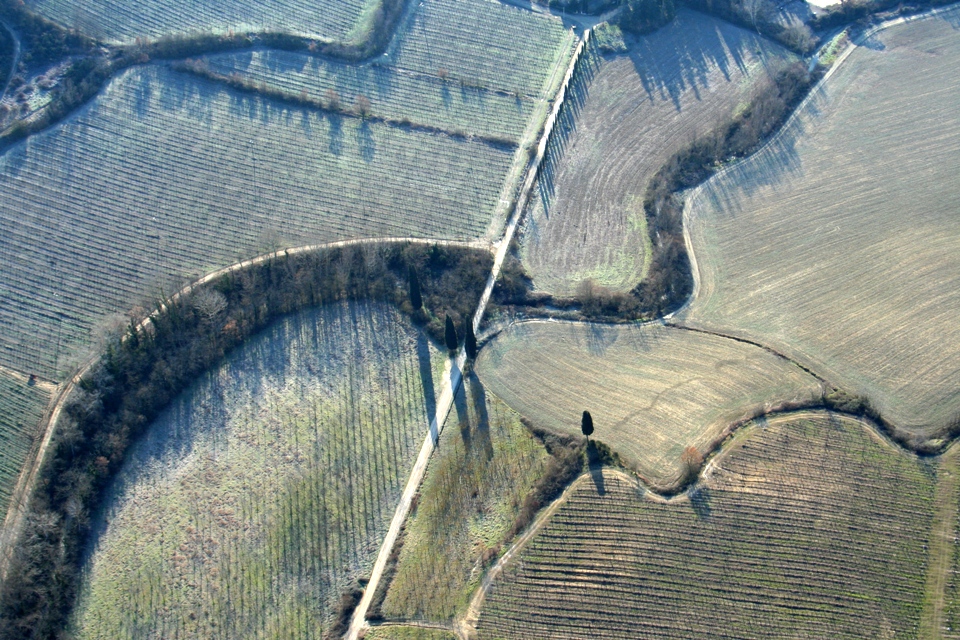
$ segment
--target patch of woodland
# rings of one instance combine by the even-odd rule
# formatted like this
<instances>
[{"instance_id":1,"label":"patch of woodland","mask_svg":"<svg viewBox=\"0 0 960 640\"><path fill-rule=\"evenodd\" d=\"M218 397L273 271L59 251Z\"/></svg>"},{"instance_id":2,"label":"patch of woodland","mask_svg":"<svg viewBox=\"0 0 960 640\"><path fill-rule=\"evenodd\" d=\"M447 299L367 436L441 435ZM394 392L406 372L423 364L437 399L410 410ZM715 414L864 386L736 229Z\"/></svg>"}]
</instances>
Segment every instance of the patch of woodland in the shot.
<instances>
[{"instance_id":1,"label":"patch of woodland","mask_svg":"<svg viewBox=\"0 0 960 640\"><path fill-rule=\"evenodd\" d=\"M450 130L435 126L414 122L409 117L393 118L373 114L369 99L363 95L357 95L352 104L345 103L337 93L331 90L322 98L310 95L306 90L298 92L286 91L242 76L238 73L224 74L212 70L204 60L187 59L172 66L176 70L224 84L236 91L255 95L278 102L352 118L357 118L373 123L378 123L406 130L446 136L458 140L477 140L503 150L512 151L519 144L515 139L505 136L470 134L461 129Z\"/></svg>"},{"instance_id":2,"label":"patch of woodland","mask_svg":"<svg viewBox=\"0 0 960 640\"><path fill-rule=\"evenodd\" d=\"M408 297L408 275L413 268L419 275L424 309L415 316L428 334L442 342L444 317L451 316L459 323L475 310L494 260L487 250L402 243L351 246L276 258L222 277L170 302L158 304L158 311L139 329L134 319L124 334L115 336L65 404L34 489L4 585L0 586L0 635L1 639L60 638L73 608L80 583L81 554L91 526L91 515L100 508L104 491L123 462L129 446L144 433L157 415L204 371L218 365L229 352L281 316L308 307L344 300L371 299L392 303L408 314L413 313Z\"/></svg>"},{"instance_id":3,"label":"patch of woodland","mask_svg":"<svg viewBox=\"0 0 960 640\"><path fill-rule=\"evenodd\" d=\"M138 38L135 44L107 47L73 30L68 30L40 16L25 6L21 0L0 0L0 17L16 30L22 40L21 66L25 72L28 67L50 66L73 55L84 56L71 62L59 85L52 90L50 103L32 117L17 120L0 134L0 150L28 136L59 122L98 93L113 76L134 65L143 64L155 59L176 60L196 56L248 48L260 44L271 48L305 52L317 55L334 57L347 62L358 62L382 53L392 36L406 0L383 0L371 13L359 39L346 43L321 41L281 32L176 35L164 36L154 40Z\"/></svg>"},{"instance_id":4,"label":"patch of woodland","mask_svg":"<svg viewBox=\"0 0 960 640\"><path fill-rule=\"evenodd\" d=\"M95 45L95 41L72 30L66 29L32 11L20 0L0 0L0 20L4 21L17 35L21 44L21 53L20 62L23 70L44 66L63 59L68 56L89 53Z\"/></svg>"},{"instance_id":5,"label":"patch of woodland","mask_svg":"<svg viewBox=\"0 0 960 640\"><path fill-rule=\"evenodd\" d=\"M15 43L12 33L7 30L1 23L0 25L0 89L7 86L7 82L12 72L16 70L12 69L14 61Z\"/></svg>"},{"instance_id":6,"label":"patch of woodland","mask_svg":"<svg viewBox=\"0 0 960 640\"><path fill-rule=\"evenodd\" d=\"M799 23L785 25L777 20L779 3L772 0L684 0L686 5L691 8L722 19L765 36L800 54L809 54L818 44L819 40L808 25Z\"/></svg>"}]
</instances>

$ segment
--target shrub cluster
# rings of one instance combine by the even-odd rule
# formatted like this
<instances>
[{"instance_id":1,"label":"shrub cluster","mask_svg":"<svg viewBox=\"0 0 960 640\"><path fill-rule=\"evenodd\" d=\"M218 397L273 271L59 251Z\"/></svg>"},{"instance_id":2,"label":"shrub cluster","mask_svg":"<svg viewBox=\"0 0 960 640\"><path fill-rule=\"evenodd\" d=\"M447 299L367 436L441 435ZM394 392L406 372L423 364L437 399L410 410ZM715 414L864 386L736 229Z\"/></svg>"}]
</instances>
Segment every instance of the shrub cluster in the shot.
<instances>
[{"instance_id":1,"label":"shrub cluster","mask_svg":"<svg viewBox=\"0 0 960 640\"><path fill-rule=\"evenodd\" d=\"M487 251L400 243L348 247L279 258L225 276L167 305L140 331L133 322L123 338L117 336L82 381L65 407L32 496L20 539L0 593L0 638L58 638L78 595L81 549L90 527L90 516L99 506L104 489L121 464L130 443L138 438L166 405L205 370L217 364L232 349L279 316L304 307L346 299L369 298L391 301L410 313L406 280L411 266L419 273L423 291L426 330L435 338L443 336L440 318L449 315L458 319L475 309L493 259Z\"/></svg>"},{"instance_id":2,"label":"shrub cluster","mask_svg":"<svg viewBox=\"0 0 960 640\"><path fill-rule=\"evenodd\" d=\"M551 457L543 474L526 497L514 522L503 541L507 543L529 526L538 512L557 498L570 483L579 475L583 468L585 446L583 441L575 438L554 433L538 428L526 418L521 418L521 422L543 443Z\"/></svg>"}]
</instances>

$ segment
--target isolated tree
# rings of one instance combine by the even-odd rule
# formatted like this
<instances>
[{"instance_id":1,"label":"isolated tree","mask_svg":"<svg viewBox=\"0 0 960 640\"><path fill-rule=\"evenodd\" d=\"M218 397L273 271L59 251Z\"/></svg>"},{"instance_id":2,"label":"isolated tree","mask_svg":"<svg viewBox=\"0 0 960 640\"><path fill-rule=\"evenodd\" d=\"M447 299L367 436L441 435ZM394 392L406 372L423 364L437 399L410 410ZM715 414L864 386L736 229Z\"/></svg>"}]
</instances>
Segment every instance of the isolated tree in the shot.
<instances>
[{"instance_id":1,"label":"isolated tree","mask_svg":"<svg viewBox=\"0 0 960 640\"><path fill-rule=\"evenodd\" d=\"M459 342L457 332L452 318L448 315L446 316L445 331L445 342L448 349L451 353L457 351Z\"/></svg>"},{"instance_id":2,"label":"isolated tree","mask_svg":"<svg viewBox=\"0 0 960 640\"><path fill-rule=\"evenodd\" d=\"M423 306L423 302L420 282L415 269L412 265L409 268L408 278L409 282L409 298L415 314L419 312Z\"/></svg>"},{"instance_id":3,"label":"isolated tree","mask_svg":"<svg viewBox=\"0 0 960 640\"><path fill-rule=\"evenodd\" d=\"M476 337L473 328L473 323L470 318L465 318L464 323L464 347L466 355L469 360L475 360L477 353L477 346Z\"/></svg>"},{"instance_id":4,"label":"isolated tree","mask_svg":"<svg viewBox=\"0 0 960 640\"><path fill-rule=\"evenodd\" d=\"M583 435L588 438L594 431L593 421L591 414L587 411L583 411L581 423L581 428Z\"/></svg>"},{"instance_id":5,"label":"isolated tree","mask_svg":"<svg viewBox=\"0 0 960 640\"><path fill-rule=\"evenodd\" d=\"M331 110L335 111L339 111L341 106L340 102L340 98L338 94L334 89L331 88L326 91L327 107Z\"/></svg>"},{"instance_id":6,"label":"isolated tree","mask_svg":"<svg viewBox=\"0 0 960 640\"><path fill-rule=\"evenodd\" d=\"M370 101L366 96L359 94L356 98L354 104L354 110L361 118L365 118L370 115L371 109L371 105Z\"/></svg>"}]
</instances>

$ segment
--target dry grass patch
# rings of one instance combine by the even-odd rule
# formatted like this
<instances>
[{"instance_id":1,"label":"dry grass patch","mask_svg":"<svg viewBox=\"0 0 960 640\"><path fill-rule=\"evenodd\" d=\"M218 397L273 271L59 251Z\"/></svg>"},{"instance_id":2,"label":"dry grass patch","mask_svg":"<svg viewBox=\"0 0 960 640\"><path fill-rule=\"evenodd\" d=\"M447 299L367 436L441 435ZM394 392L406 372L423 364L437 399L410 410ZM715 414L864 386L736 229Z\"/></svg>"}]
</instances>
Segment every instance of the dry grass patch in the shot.
<instances>
[{"instance_id":1,"label":"dry grass patch","mask_svg":"<svg viewBox=\"0 0 960 640\"><path fill-rule=\"evenodd\" d=\"M779 403L803 403L820 396L819 382L796 366L757 347L714 336L654 324L610 326L552 322L529 322L512 325L483 348L477 363L478 374L490 390L537 425L561 433L580 435L581 411L589 410L596 426L595 438L609 445L646 478L659 486L675 482L684 474L683 450L693 446L704 454L734 421L764 412Z\"/></svg>"},{"instance_id":2,"label":"dry grass patch","mask_svg":"<svg viewBox=\"0 0 960 640\"><path fill-rule=\"evenodd\" d=\"M821 87L785 131L760 153L709 181L689 200L687 221L699 272L699 293L681 318L684 323L745 336L788 354L846 390L868 396L884 417L921 440L938 434L960 415L960 324L955 320L960 303L960 187L955 170L960 158L960 34L955 27L957 11L942 18L931 18L884 30L854 52Z\"/></svg>"},{"instance_id":3,"label":"dry grass patch","mask_svg":"<svg viewBox=\"0 0 960 640\"><path fill-rule=\"evenodd\" d=\"M545 468L550 457L544 448L520 422L519 416L493 395L488 394L475 376L469 376L457 396L455 406L445 424L439 450L434 455L419 494L416 511L407 521L405 537L397 568L382 607L383 615L389 618L449 621L462 612L488 563L498 555L503 541L517 517L524 499Z\"/></svg>"},{"instance_id":4,"label":"dry grass patch","mask_svg":"<svg viewBox=\"0 0 960 640\"><path fill-rule=\"evenodd\" d=\"M715 18L689 11L680 11L672 23L641 39L624 55L603 58L594 46L584 55L549 149L548 157L522 230L522 258L536 288L554 294L572 296L582 280L589 278L601 285L620 291L631 290L643 277L651 254L643 206L647 183L664 161L698 134L708 133L719 121L728 119L738 105L748 100L754 87L770 81L768 73L778 70L793 54L765 39Z\"/></svg>"},{"instance_id":5,"label":"dry grass patch","mask_svg":"<svg viewBox=\"0 0 960 640\"><path fill-rule=\"evenodd\" d=\"M711 471L694 494L667 502L650 498L643 486L622 473L606 470L582 477L570 497L533 540L507 566L488 597L479 621L479 638L730 638L833 638L842 639L915 637L922 603L935 482L930 465L890 444L859 420L818 412L779 417L748 428L713 462Z\"/></svg>"}]
</instances>

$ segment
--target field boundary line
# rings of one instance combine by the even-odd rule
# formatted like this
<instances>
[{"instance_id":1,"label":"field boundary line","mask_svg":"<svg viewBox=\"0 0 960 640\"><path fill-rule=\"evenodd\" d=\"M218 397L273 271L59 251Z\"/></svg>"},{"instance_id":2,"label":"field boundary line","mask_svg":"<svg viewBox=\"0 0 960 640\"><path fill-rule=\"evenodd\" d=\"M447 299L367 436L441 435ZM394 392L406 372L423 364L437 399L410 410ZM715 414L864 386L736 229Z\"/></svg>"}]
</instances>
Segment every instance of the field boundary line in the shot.
<instances>
[{"instance_id":1,"label":"field boundary line","mask_svg":"<svg viewBox=\"0 0 960 640\"><path fill-rule=\"evenodd\" d=\"M0 583L5 582L10 561L13 555L13 545L17 539L39 471L43 464L63 408L75 388L100 358L99 353L86 360L66 382L62 383L46 408L37 430L40 444L31 451L11 495L9 505L0 530ZM165 311L169 305L190 294L194 289L223 277L275 259L332 249L353 246L406 243L484 249L492 249L490 243L481 240L473 241L458 241L400 237L396 238L367 238L343 240L276 250L217 269L189 283L160 303L158 308L137 324L136 331L143 332L152 322L152 318Z\"/></svg>"},{"instance_id":2,"label":"field boundary line","mask_svg":"<svg viewBox=\"0 0 960 640\"><path fill-rule=\"evenodd\" d=\"M516 538L507 551L502 554L498 560L484 575L479 586L472 597L465 613L455 620L455 625L458 629L458 635L464 638L471 638L475 637L480 614L486 597L492 588L495 581L503 571L506 565L540 532L547 522L569 498L570 494L589 478L589 472L583 472L548 506L540 511L527 529L521 535Z\"/></svg>"},{"instance_id":3,"label":"field boundary line","mask_svg":"<svg viewBox=\"0 0 960 640\"><path fill-rule=\"evenodd\" d=\"M957 500L960 482L960 445L955 443L941 456L934 502L934 514L928 546L928 562L923 605L920 618L919 637L935 640L942 638L944 612L948 574L952 573L954 540L958 517Z\"/></svg>"},{"instance_id":4,"label":"field boundary line","mask_svg":"<svg viewBox=\"0 0 960 640\"><path fill-rule=\"evenodd\" d=\"M706 185L751 160L779 140L799 117L810 101L814 99L829 79L843 64L852 53L859 48L863 42L872 36L888 28L909 22L918 21L960 9L960 2L945 7L935 8L918 14L894 18L872 27L849 41L844 49L823 76L810 90L807 95L794 109L788 118L773 136L751 154L724 167L699 184L687 191L684 197L684 205L682 217L683 235L690 262L693 281L693 291L682 306L664 317L667 321L685 312L699 298L701 286L701 275L690 232L693 215L693 201L705 189Z\"/></svg>"},{"instance_id":5,"label":"field boundary line","mask_svg":"<svg viewBox=\"0 0 960 640\"><path fill-rule=\"evenodd\" d=\"M445 374L446 381L435 414L415 465L409 477L387 534L381 546L369 580L359 603L353 613L348 631L344 637L348 640L357 640L361 631L368 626L366 616L400 532L401 527L409 512L413 499L425 475L430 456L438 441L443 422L452 407L454 395L462 382L462 373L466 358L462 348L449 375ZM506 227L503 237L496 245L496 252L493 265L472 322L474 332L479 327L513 238L527 198L537 176L557 117L566 97L566 92L581 54L590 35L589 29L577 45L555 99L553 108L545 123L534 161L529 169L515 207Z\"/></svg>"}]
</instances>

